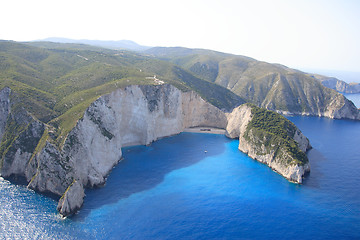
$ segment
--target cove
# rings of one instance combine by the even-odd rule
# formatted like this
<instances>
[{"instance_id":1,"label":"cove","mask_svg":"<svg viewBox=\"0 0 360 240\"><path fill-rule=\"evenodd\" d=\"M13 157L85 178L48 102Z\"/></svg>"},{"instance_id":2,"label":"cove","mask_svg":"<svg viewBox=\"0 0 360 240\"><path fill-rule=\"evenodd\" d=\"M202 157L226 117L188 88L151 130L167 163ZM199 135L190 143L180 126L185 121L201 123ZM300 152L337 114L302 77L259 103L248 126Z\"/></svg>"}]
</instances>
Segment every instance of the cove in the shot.
<instances>
[{"instance_id":1,"label":"cove","mask_svg":"<svg viewBox=\"0 0 360 240\"><path fill-rule=\"evenodd\" d=\"M124 160L113 169L104 188L87 190L83 208L74 217L63 220L59 218L55 209L56 201L28 190L23 186L11 184L4 180L0 180L0 238L11 238L100 239L287 239L360 239L360 191L358 187L360 164L360 122L310 117L289 117L303 132L310 140L313 147L308 153L311 165L311 172L302 185L290 183L266 166L251 159L237 149L238 141L229 139L222 135L186 133L162 139L148 146L141 146L122 148Z\"/></svg>"}]
</instances>

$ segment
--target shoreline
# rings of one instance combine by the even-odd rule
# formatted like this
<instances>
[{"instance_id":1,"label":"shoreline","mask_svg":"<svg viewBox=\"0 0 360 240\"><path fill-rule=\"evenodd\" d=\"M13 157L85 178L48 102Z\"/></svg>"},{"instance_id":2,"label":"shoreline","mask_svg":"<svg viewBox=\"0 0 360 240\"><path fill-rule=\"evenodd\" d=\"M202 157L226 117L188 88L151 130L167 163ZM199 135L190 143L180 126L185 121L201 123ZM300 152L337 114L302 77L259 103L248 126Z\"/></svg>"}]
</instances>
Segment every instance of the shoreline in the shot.
<instances>
[{"instance_id":1,"label":"shoreline","mask_svg":"<svg viewBox=\"0 0 360 240\"><path fill-rule=\"evenodd\" d=\"M203 133L216 134L225 135L226 130L224 129L217 128L211 127L193 127L191 128L185 128L183 132L199 133Z\"/></svg>"}]
</instances>

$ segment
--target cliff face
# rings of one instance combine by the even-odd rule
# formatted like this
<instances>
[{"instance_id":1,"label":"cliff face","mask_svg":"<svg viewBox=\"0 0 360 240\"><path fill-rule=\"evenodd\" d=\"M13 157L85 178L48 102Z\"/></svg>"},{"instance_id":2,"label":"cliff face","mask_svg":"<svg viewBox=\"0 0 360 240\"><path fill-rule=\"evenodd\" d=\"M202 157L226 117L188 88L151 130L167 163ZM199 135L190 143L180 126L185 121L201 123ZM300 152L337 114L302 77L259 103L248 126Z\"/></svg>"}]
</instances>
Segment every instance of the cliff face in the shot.
<instances>
[{"instance_id":1,"label":"cliff face","mask_svg":"<svg viewBox=\"0 0 360 240\"><path fill-rule=\"evenodd\" d=\"M151 86L129 86L124 89L119 89L96 100L85 112L83 117L69 133L62 148L56 147L48 137L44 124L26 115L26 126L4 155L3 163L0 174L5 177L12 175L25 177L29 183L28 187L41 192L50 192L62 197L59 202L58 209L62 215L66 216L77 210L82 204L84 193L84 187L92 187L104 184L107 176L111 170L121 159L121 147L132 145L146 145L160 138L180 133L186 128L190 127L203 126L225 128L227 123L226 115L221 110L206 102L194 92L182 92L171 85ZM0 119L8 118L6 104L0 109L3 113ZM8 102L6 90L2 90L3 99L0 94L0 100ZM7 120L5 125L10 125Z\"/></svg>"},{"instance_id":2,"label":"cliff face","mask_svg":"<svg viewBox=\"0 0 360 240\"><path fill-rule=\"evenodd\" d=\"M147 145L159 138L176 134L182 132L184 128L198 126L214 126L222 128L226 127L226 118L225 114L215 107L204 101L196 94L192 92L182 92L170 85L162 86L130 86L99 98L86 111L83 119L79 121L76 127L69 133L63 149L64 158L68 159L72 164L78 180L85 186L91 186L103 184L107 175L112 168L121 158L121 147L133 145Z\"/></svg>"},{"instance_id":3,"label":"cliff face","mask_svg":"<svg viewBox=\"0 0 360 240\"><path fill-rule=\"evenodd\" d=\"M0 143L4 134L7 120L10 110L10 92L11 92L10 88L5 88L0 91L0 117L1 115L0 122Z\"/></svg>"},{"instance_id":4,"label":"cliff face","mask_svg":"<svg viewBox=\"0 0 360 240\"><path fill-rule=\"evenodd\" d=\"M247 154L252 158L266 164L280 174L291 181L301 183L305 173L310 171L310 166L305 153L311 147L307 138L288 120L281 116L271 117L275 113L246 104L234 109L232 113L228 115L227 136L231 138L239 138L239 150ZM260 129L258 126L262 126Z\"/></svg>"},{"instance_id":5,"label":"cliff face","mask_svg":"<svg viewBox=\"0 0 360 240\"><path fill-rule=\"evenodd\" d=\"M360 112L350 100L349 100L341 94L338 94L330 103L328 107L326 109L323 115L323 116L333 118L340 119L344 118L347 119L360 120Z\"/></svg>"},{"instance_id":6,"label":"cliff face","mask_svg":"<svg viewBox=\"0 0 360 240\"><path fill-rule=\"evenodd\" d=\"M13 177L24 179L29 182L38 165L32 163L33 152L34 152L38 142L43 134L45 128L43 123L33 118L33 117L20 107L14 107L15 103L11 102L10 97L11 92L10 88L5 88L0 91L0 134L1 144L0 151L1 155L0 166L0 175L6 178Z\"/></svg>"}]
</instances>

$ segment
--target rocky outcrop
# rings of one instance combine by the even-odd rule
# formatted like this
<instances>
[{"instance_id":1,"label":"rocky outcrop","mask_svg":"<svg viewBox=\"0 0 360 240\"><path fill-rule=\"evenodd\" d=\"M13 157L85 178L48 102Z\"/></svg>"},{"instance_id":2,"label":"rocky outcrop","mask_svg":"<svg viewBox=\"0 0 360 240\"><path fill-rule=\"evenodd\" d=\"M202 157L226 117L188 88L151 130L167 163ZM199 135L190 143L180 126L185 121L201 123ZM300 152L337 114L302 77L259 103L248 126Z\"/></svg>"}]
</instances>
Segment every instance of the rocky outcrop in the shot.
<instances>
[{"instance_id":1,"label":"rocky outcrop","mask_svg":"<svg viewBox=\"0 0 360 240\"><path fill-rule=\"evenodd\" d=\"M59 196L62 196L65 191L72 182L75 177L74 174L75 174L73 170L74 168L71 162L67 161L62 154L55 145L47 141L46 141L42 149L37 153L33 157L30 161L28 165L34 165L36 170L32 175L31 181L29 182L28 187L37 191L42 192L49 192ZM29 175L29 170L25 172Z\"/></svg>"},{"instance_id":2,"label":"rocky outcrop","mask_svg":"<svg viewBox=\"0 0 360 240\"><path fill-rule=\"evenodd\" d=\"M84 189L83 185L79 182L75 180L74 180L68 188L60 199L58 203L57 209L63 216L67 216L73 213L78 210L82 206L83 202L83 198L85 197Z\"/></svg>"},{"instance_id":3,"label":"rocky outcrop","mask_svg":"<svg viewBox=\"0 0 360 240\"><path fill-rule=\"evenodd\" d=\"M239 138L239 149L250 157L261 162L266 164L280 174L291 181L298 183L302 183L302 179L305 174L310 171L310 165L305 153L311 147L308 140L295 125L282 116L278 115L272 116L276 113L255 107L255 105L245 104L239 107L234 109L232 113L228 115L227 136L231 138Z\"/></svg>"},{"instance_id":4,"label":"rocky outcrop","mask_svg":"<svg viewBox=\"0 0 360 240\"><path fill-rule=\"evenodd\" d=\"M11 91L9 88L5 88L0 91L0 130L1 134L0 136L1 140L0 153L1 158L0 163L0 175L6 178L12 177L24 179L29 182L31 178L37 167L38 166L29 163L37 146L37 144L42 136L45 128L44 124L40 121L36 119L19 106L14 106L18 102L11 102Z\"/></svg>"},{"instance_id":5,"label":"rocky outcrop","mask_svg":"<svg viewBox=\"0 0 360 240\"><path fill-rule=\"evenodd\" d=\"M323 115L323 116L331 118L340 119L345 119L360 120L360 112L353 103L341 94L338 94L330 103L326 109Z\"/></svg>"},{"instance_id":6,"label":"rocky outcrop","mask_svg":"<svg viewBox=\"0 0 360 240\"><path fill-rule=\"evenodd\" d=\"M3 155L3 159L1 170L1 174L3 177L16 176L27 177L28 175L26 173L33 170L28 164L35 149L37 145L37 143L40 139L42 135L44 130L44 125L40 122L34 121L28 124L30 125L23 131L20 134L14 141L5 151Z\"/></svg>"}]
</instances>

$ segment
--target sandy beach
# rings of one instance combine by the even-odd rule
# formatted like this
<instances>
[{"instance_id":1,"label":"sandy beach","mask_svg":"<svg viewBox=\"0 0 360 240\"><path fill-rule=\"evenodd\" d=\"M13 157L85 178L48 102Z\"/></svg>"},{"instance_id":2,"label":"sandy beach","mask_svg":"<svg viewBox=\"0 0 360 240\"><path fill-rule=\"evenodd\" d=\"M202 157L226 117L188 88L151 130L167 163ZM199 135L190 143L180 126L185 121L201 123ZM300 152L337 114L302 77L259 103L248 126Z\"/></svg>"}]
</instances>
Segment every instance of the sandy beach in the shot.
<instances>
[{"instance_id":1,"label":"sandy beach","mask_svg":"<svg viewBox=\"0 0 360 240\"><path fill-rule=\"evenodd\" d=\"M225 132L225 129L214 128L210 127L196 127L192 128L187 128L182 132L187 132L202 133L219 134L223 134L224 136Z\"/></svg>"}]
</instances>

